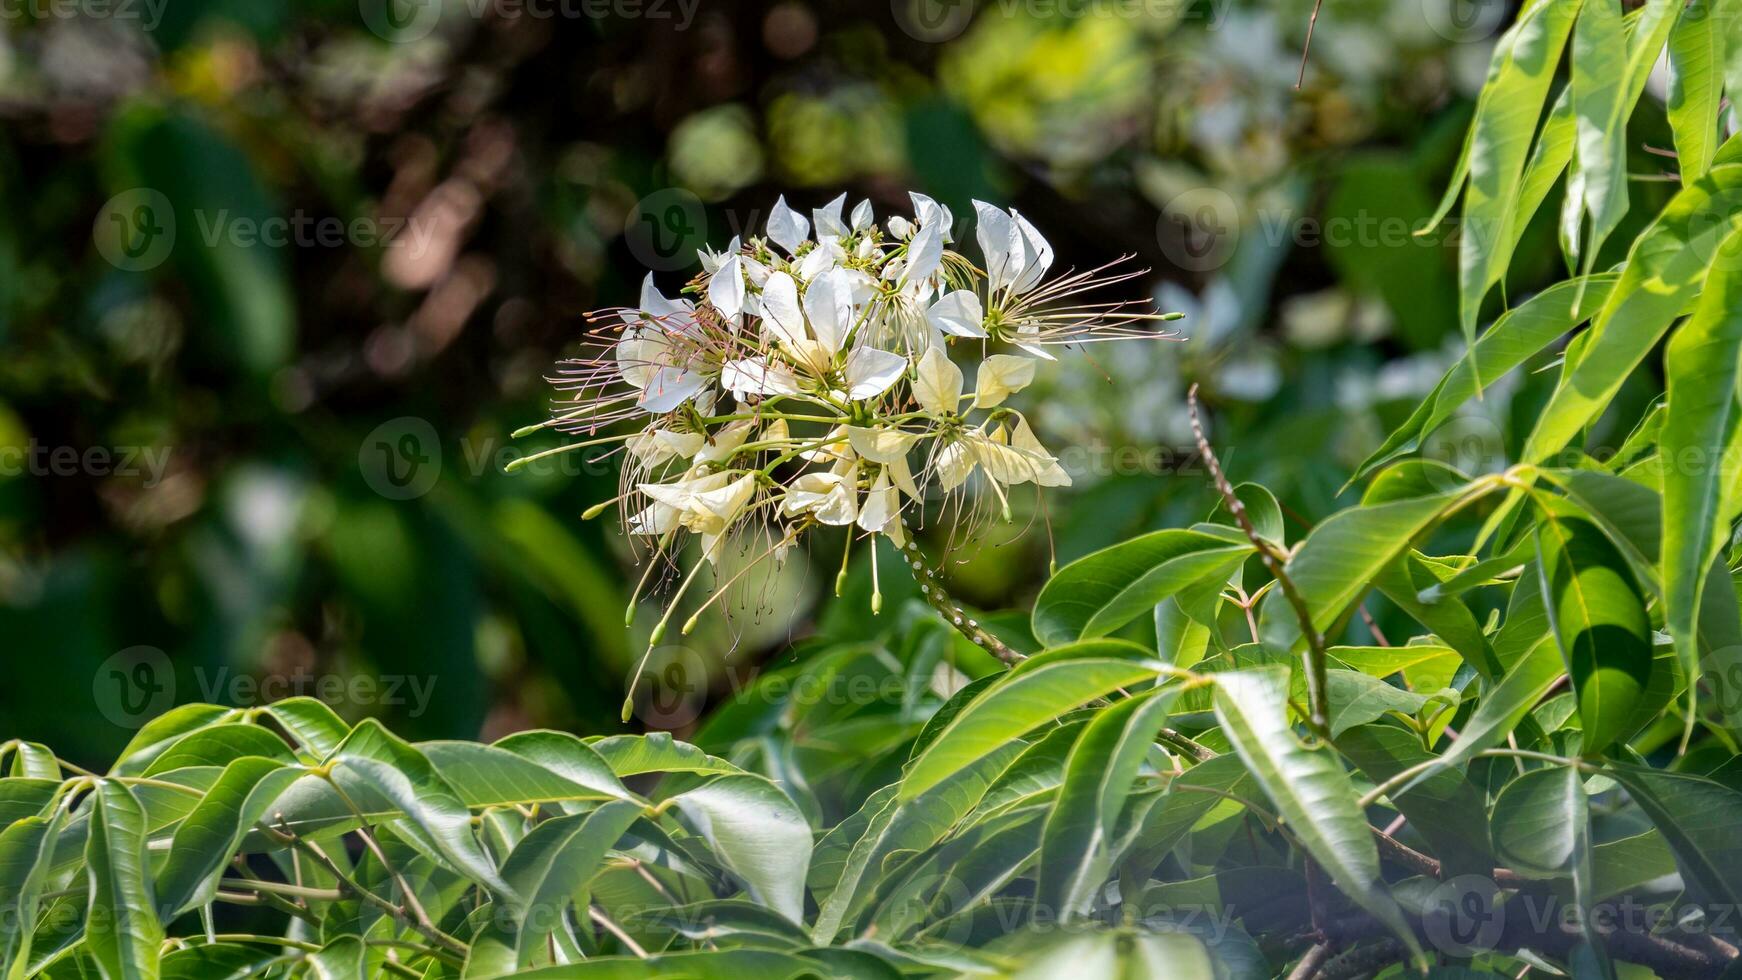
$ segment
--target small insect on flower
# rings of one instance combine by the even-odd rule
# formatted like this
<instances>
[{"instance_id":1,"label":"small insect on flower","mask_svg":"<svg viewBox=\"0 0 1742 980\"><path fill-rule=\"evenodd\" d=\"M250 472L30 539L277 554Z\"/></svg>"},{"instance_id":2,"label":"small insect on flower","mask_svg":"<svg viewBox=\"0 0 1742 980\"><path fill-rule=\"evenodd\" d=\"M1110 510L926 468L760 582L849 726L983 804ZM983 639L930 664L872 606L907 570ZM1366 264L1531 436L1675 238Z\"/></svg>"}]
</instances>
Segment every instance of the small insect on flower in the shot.
<instances>
[{"instance_id":1,"label":"small insect on flower","mask_svg":"<svg viewBox=\"0 0 1742 980\"><path fill-rule=\"evenodd\" d=\"M611 445L623 457L618 495L587 510L588 518L615 507L629 536L651 546L629 613L657 567L672 567L691 537L700 541L700 558L681 578L648 644L658 645L683 594L731 546L752 559L716 588L702 610L751 566L783 555L814 529L837 525L859 539L887 535L922 581L922 591L952 624L1005 660L1017 656L954 605L909 537L908 518L920 519L929 507L967 537L995 512L1010 520L1009 488L1068 486L1071 478L1009 400L1034 380L1038 359L1053 360L1053 348L1111 340L1172 338L1154 322L1179 318L1134 301L1101 301L1091 295L1144 274L1115 264L1047 279L1055 253L1037 229L1021 214L974 201L983 269L953 248L951 210L924 195L912 194L914 215L877 223L869 200L844 215L845 194L805 217L778 199L763 234L699 256L703 270L674 297L663 295L648 274L637 307L593 313L581 357L562 362L553 382L562 393L552 419L523 431L551 428L581 439L518 461L522 464L551 453ZM972 390L958 361L975 364ZM873 610L882 605L873 574Z\"/></svg>"}]
</instances>

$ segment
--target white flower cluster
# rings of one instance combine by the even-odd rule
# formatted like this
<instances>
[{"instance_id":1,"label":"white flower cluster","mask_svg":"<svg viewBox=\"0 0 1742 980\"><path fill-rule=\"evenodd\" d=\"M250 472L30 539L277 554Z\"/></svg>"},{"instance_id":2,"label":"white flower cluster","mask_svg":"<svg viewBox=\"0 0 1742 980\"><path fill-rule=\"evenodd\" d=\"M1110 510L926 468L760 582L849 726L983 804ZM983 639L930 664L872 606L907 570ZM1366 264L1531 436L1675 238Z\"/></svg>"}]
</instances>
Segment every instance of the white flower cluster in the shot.
<instances>
[{"instance_id":1,"label":"white flower cluster","mask_svg":"<svg viewBox=\"0 0 1742 980\"><path fill-rule=\"evenodd\" d=\"M662 295L648 276L638 307L597 314L588 357L565 362L557 383L571 394L550 424L591 438L568 448L621 443L626 452L623 493L588 513L616 504L631 534L653 539L669 555L686 533L697 536L710 562L739 531L776 557L818 525L850 526L906 544L905 514L934 490L958 501L975 473L1006 515L1009 487L1069 485L1069 477L1007 399L1028 385L1051 347L1130 337L1162 338L1148 321L1166 319L1132 303L1083 301L1082 293L1141 274L1100 269L1048 279L1053 248L1022 215L976 201L976 235L984 269L952 249L952 213L937 201L914 194L914 218L892 217L880 227L867 200L844 214L845 196L804 216L778 200L763 236L700 255L703 271L675 299ZM950 350L978 353L972 390ZM599 438L607 426L629 430Z\"/></svg>"}]
</instances>

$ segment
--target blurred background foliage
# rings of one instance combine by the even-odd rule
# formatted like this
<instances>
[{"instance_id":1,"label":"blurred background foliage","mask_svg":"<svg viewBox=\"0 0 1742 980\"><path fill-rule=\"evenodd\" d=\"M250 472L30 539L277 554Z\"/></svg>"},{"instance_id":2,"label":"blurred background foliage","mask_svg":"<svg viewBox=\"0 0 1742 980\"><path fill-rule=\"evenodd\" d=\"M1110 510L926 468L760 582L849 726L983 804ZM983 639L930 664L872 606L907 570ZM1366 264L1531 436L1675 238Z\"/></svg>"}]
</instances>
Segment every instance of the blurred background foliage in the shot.
<instances>
[{"instance_id":1,"label":"blurred background foliage","mask_svg":"<svg viewBox=\"0 0 1742 980\"><path fill-rule=\"evenodd\" d=\"M553 443L508 435L546 412L546 374L581 333L583 312L630 302L649 265L669 294L694 271L693 247L757 230L777 192L813 206L844 190L898 212L916 188L969 215L975 196L1020 207L1079 269L1129 254L1154 271L1133 285L1185 314L1183 343L1106 347L1047 371L1026 397L1048 446L1064 446L1077 486L1050 504L1051 534L1020 512L1006 540L954 559L960 593L986 608L1022 607L1047 575L1050 539L1060 563L1138 531L1202 519L1212 503L1185 424L1184 390L1201 383L1231 473L1273 487L1303 526L1334 508L1344 477L1455 356L1455 246L1445 233L1414 239L1450 172L1505 4L1450 5L1433 0L1325 0L1302 89L1294 89L1309 0L916 2L545 0L91 0L9 5L0 21L0 545L0 727L94 764L125 742L142 698L230 701L315 693L352 718L373 713L412 737L491 737L533 724L607 733L653 616L621 628L632 569L623 537L580 511L615 492L614 464L565 455L508 475L504 463ZM807 554L656 662L707 671L714 700L805 637L874 635L860 566L848 598L820 608L840 552ZM1494 456L1547 382L1534 375L1491 394L1446 452ZM1516 292L1554 273L1553 229L1545 224L1522 250ZM694 730L701 689L629 723ZM173 671L128 694L143 647L164 651Z\"/></svg>"}]
</instances>

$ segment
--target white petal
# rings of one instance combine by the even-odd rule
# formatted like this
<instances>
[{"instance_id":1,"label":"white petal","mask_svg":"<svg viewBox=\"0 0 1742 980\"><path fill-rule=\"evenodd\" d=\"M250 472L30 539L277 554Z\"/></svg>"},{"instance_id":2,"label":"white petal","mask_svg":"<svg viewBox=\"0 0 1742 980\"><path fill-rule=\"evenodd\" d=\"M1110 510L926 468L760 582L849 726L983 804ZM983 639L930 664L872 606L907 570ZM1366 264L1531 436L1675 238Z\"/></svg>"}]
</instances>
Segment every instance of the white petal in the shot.
<instances>
[{"instance_id":1,"label":"white petal","mask_svg":"<svg viewBox=\"0 0 1742 980\"><path fill-rule=\"evenodd\" d=\"M913 386L915 398L926 412L936 415L954 414L958 408L963 385L963 375L959 368L955 366L941 348L934 347L927 350L917 366L917 378Z\"/></svg>"},{"instance_id":2,"label":"white petal","mask_svg":"<svg viewBox=\"0 0 1742 980\"><path fill-rule=\"evenodd\" d=\"M904 459L918 438L918 433L905 432L892 428L874 428L852 427L847 431L851 447L858 455L872 462L886 465Z\"/></svg>"},{"instance_id":3,"label":"white petal","mask_svg":"<svg viewBox=\"0 0 1742 980\"><path fill-rule=\"evenodd\" d=\"M940 488L946 493L964 483L977 463L973 455L961 442L953 442L939 451L936 461L936 470Z\"/></svg>"},{"instance_id":4,"label":"white petal","mask_svg":"<svg viewBox=\"0 0 1742 980\"><path fill-rule=\"evenodd\" d=\"M638 400L638 405L645 411L654 414L670 411L701 390L706 385L706 379L701 373L670 367L661 367L650 376Z\"/></svg>"},{"instance_id":5,"label":"white petal","mask_svg":"<svg viewBox=\"0 0 1742 980\"><path fill-rule=\"evenodd\" d=\"M708 290L708 300L722 316L729 318L735 317L743 311L745 294L743 274L743 261L740 255L734 254L724 261L710 279Z\"/></svg>"},{"instance_id":6,"label":"white petal","mask_svg":"<svg viewBox=\"0 0 1742 980\"><path fill-rule=\"evenodd\" d=\"M782 196L777 201L768 219L767 228L768 237L783 248L789 255L795 254L800 244L809 236L809 221L789 207Z\"/></svg>"},{"instance_id":7,"label":"white petal","mask_svg":"<svg viewBox=\"0 0 1742 980\"><path fill-rule=\"evenodd\" d=\"M763 323L766 330L790 348L807 338L804 318L801 310L796 283L788 273L776 272L769 276L761 293Z\"/></svg>"},{"instance_id":8,"label":"white petal","mask_svg":"<svg viewBox=\"0 0 1742 980\"><path fill-rule=\"evenodd\" d=\"M1037 286L1052 263L1054 254L1050 245L1026 218L1013 211L1012 215L1024 242L1024 265L1011 287L1012 294L1019 295Z\"/></svg>"},{"instance_id":9,"label":"white petal","mask_svg":"<svg viewBox=\"0 0 1742 980\"><path fill-rule=\"evenodd\" d=\"M823 207L813 209L813 219L818 237L827 235L839 237L844 237L850 230L842 219L842 214L847 194L843 193Z\"/></svg>"},{"instance_id":10,"label":"white petal","mask_svg":"<svg viewBox=\"0 0 1742 980\"><path fill-rule=\"evenodd\" d=\"M992 355L981 364L976 379L976 397L974 403L975 408L990 408L1001 404L1008 396L1021 390L1031 383L1035 375L1036 362L1030 358L1011 355Z\"/></svg>"},{"instance_id":11,"label":"white petal","mask_svg":"<svg viewBox=\"0 0 1742 980\"><path fill-rule=\"evenodd\" d=\"M724 365L721 376L721 386L737 395L797 395L802 392L796 375L780 367L770 367L764 358L757 357L730 361Z\"/></svg>"},{"instance_id":12,"label":"white petal","mask_svg":"<svg viewBox=\"0 0 1742 980\"><path fill-rule=\"evenodd\" d=\"M1015 226L1009 214L990 204L976 200L974 204L977 218L976 236L985 260L989 291L995 293L1009 283L1011 276L1010 267L1011 247Z\"/></svg>"},{"instance_id":13,"label":"white petal","mask_svg":"<svg viewBox=\"0 0 1742 980\"><path fill-rule=\"evenodd\" d=\"M923 226L908 244L902 282L906 284L924 282L935 273L941 261L943 242L939 224Z\"/></svg>"},{"instance_id":14,"label":"white petal","mask_svg":"<svg viewBox=\"0 0 1742 980\"><path fill-rule=\"evenodd\" d=\"M891 485L889 472L880 472L872 486L867 492L856 521L859 527L873 533L881 531L897 518L900 502L897 489Z\"/></svg>"},{"instance_id":15,"label":"white petal","mask_svg":"<svg viewBox=\"0 0 1742 980\"><path fill-rule=\"evenodd\" d=\"M1044 487L1071 486L1071 478L1054 457L1047 451L1034 434L1025 418L1020 418L1011 439L1011 447L1042 458L1047 461L1039 470L1034 480L1037 484Z\"/></svg>"},{"instance_id":16,"label":"white petal","mask_svg":"<svg viewBox=\"0 0 1742 980\"><path fill-rule=\"evenodd\" d=\"M860 401L876 397L884 393L900 379L907 367L907 360L902 355L867 347L860 347L849 354L845 367L849 399Z\"/></svg>"},{"instance_id":17,"label":"white petal","mask_svg":"<svg viewBox=\"0 0 1742 980\"><path fill-rule=\"evenodd\" d=\"M863 231L868 229L874 221L874 211L870 201L866 199L858 203L854 208L851 214L851 224L854 231Z\"/></svg>"},{"instance_id":18,"label":"white petal","mask_svg":"<svg viewBox=\"0 0 1742 980\"><path fill-rule=\"evenodd\" d=\"M940 242L952 242L952 230L953 216L949 209L928 196L917 192L910 192L910 199L914 206L916 221L922 225L937 225L940 235Z\"/></svg>"},{"instance_id":19,"label":"white petal","mask_svg":"<svg viewBox=\"0 0 1742 980\"><path fill-rule=\"evenodd\" d=\"M804 298L804 308L817 341L825 347L831 355L839 350L852 323L852 310L851 295L854 283L845 270L835 269L821 275L808 286Z\"/></svg>"},{"instance_id":20,"label":"white petal","mask_svg":"<svg viewBox=\"0 0 1742 980\"><path fill-rule=\"evenodd\" d=\"M927 319L932 326L946 334L963 337L984 338L988 336L983 326L984 314L980 299L972 290L958 289L946 294L932 305L927 312Z\"/></svg>"}]
</instances>

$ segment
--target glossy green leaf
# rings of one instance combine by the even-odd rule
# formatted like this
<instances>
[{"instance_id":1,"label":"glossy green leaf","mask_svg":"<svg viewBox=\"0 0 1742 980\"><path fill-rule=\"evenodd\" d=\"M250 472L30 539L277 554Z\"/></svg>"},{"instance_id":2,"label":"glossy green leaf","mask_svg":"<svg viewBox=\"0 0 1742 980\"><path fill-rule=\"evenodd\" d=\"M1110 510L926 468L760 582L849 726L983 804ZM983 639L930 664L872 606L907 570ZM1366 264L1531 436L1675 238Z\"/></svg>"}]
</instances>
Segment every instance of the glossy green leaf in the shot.
<instances>
[{"instance_id":1,"label":"glossy green leaf","mask_svg":"<svg viewBox=\"0 0 1742 980\"><path fill-rule=\"evenodd\" d=\"M1742 229L1735 231L1719 249L1724 258L1715 263L1692 317L1671 337L1665 356L1668 398L1661 440L1662 453L1673 462L1663 472L1663 581L1667 623L1690 668L1697 665L1695 632L1706 575L1730 534L1730 526L1742 504L1734 490L1742 455L1742 414L1737 407L1737 391L1742 379L1742 261Z\"/></svg>"},{"instance_id":2,"label":"glossy green leaf","mask_svg":"<svg viewBox=\"0 0 1742 980\"><path fill-rule=\"evenodd\" d=\"M100 780L93 789L84 855L90 895L84 946L108 980L149 980L158 976L163 927L159 921L147 854L147 828L144 810L125 785L112 780Z\"/></svg>"},{"instance_id":3,"label":"glossy green leaf","mask_svg":"<svg viewBox=\"0 0 1742 980\"><path fill-rule=\"evenodd\" d=\"M516 938L518 963L526 966L562 924L564 911L598 871L608 852L641 814L640 805L630 801L611 801L586 814L553 818L537 826L517 845L502 866L501 873L515 895L509 902L512 929Z\"/></svg>"},{"instance_id":4,"label":"glossy green leaf","mask_svg":"<svg viewBox=\"0 0 1742 980\"><path fill-rule=\"evenodd\" d=\"M1046 820L1043 832L1037 901L1066 920L1087 911L1112 865L1117 824L1135 780L1166 718L1175 693L1165 690L1128 698L1099 713L1083 730L1069 756L1056 804Z\"/></svg>"},{"instance_id":5,"label":"glossy green leaf","mask_svg":"<svg viewBox=\"0 0 1742 980\"><path fill-rule=\"evenodd\" d=\"M1673 130L1678 166L1684 180L1700 176L1710 167L1719 143L1719 115L1730 32L1734 31L1736 11L1732 0L1693 0L1674 27L1669 40L1669 79L1668 116Z\"/></svg>"},{"instance_id":6,"label":"glossy green leaf","mask_svg":"<svg viewBox=\"0 0 1742 980\"><path fill-rule=\"evenodd\" d=\"M1246 767L1307 851L1325 869L1337 887L1400 937L1419 955L1414 936L1380 877L1379 859L1372 832L1358 804L1358 795L1335 753L1326 747L1306 748L1288 722L1288 669L1275 667L1218 675L1215 685L1215 714Z\"/></svg>"},{"instance_id":7,"label":"glossy green leaf","mask_svg":"<svg viewBox=\"0 0 1742 980\"><path fill-rule=\"evenodd\" d=\"M156 883L157 895L171 915L211 901L220 874L238 848L245 834L259 821L268 816L270 808L291 783L304 775L303 770L287 767L275 760L251 756L234 760L176 828L167 858L159 869Z\"/></svg>"},{"instance_id":8,"label":"glossy green leaf","mask_svg":"<svg viewBox=\"0 0 1742 980\"><path fill-rule=\"evenodd\" d=\"M992 750L1082 704L1119 689L1158 677L1155 665L1130 657L1133 647L1113 641L1086 641L1053 650L1024 664L1022 672L1012 672L965 707L912 762L901 784L899 799L913 799Z\"/></svg>"},{"instance_id":9,"label":"glossy green leaf","mask_svg":"<svg viewBox=\"0 0 1742 980\"><path fill-rule=\"evenodd\" d=\"M1541 581L1550 625L1572 681L1584 732L1583 752L1596 755L1617 739L1632 734L1627 728L1650 682L1653 663L1651 632L1643 598L1621 554L1596 526L1580 518L1564 518L1546 510L1538 527Z\"/></svg>"},{"instance_id":10,"label":"glossy green leaf","mask_svg":"<svg viewBox=\"0 0 1742 980\"><path fill-rule=\"evenodd\" d=\"M745 883L752 898L797 922L803 921L805 879L812 852L812 832L802 812L771 781L752 774L734 774L719 777L704 785L674 797L671 802L691 826L710 843L726 868Z\"/></svg>"},{"instance_id":11,"label":"glossy green leaf","mask_svg":"<svg viewBox=\"0 0 1742 980\"><path fill-rule=\"evenodd\" d=\"M1149 614L1157 603L1200 581L1226 576L1254 551L1239 535L1222 536L1186 530L1165 530L1138 537L1087 556L1064 567L1047 582L1035 604L1033 627L1036 637L1046 644L1059 644L1105 636L1139 616Z\"/></svg>"}]
</instances>

